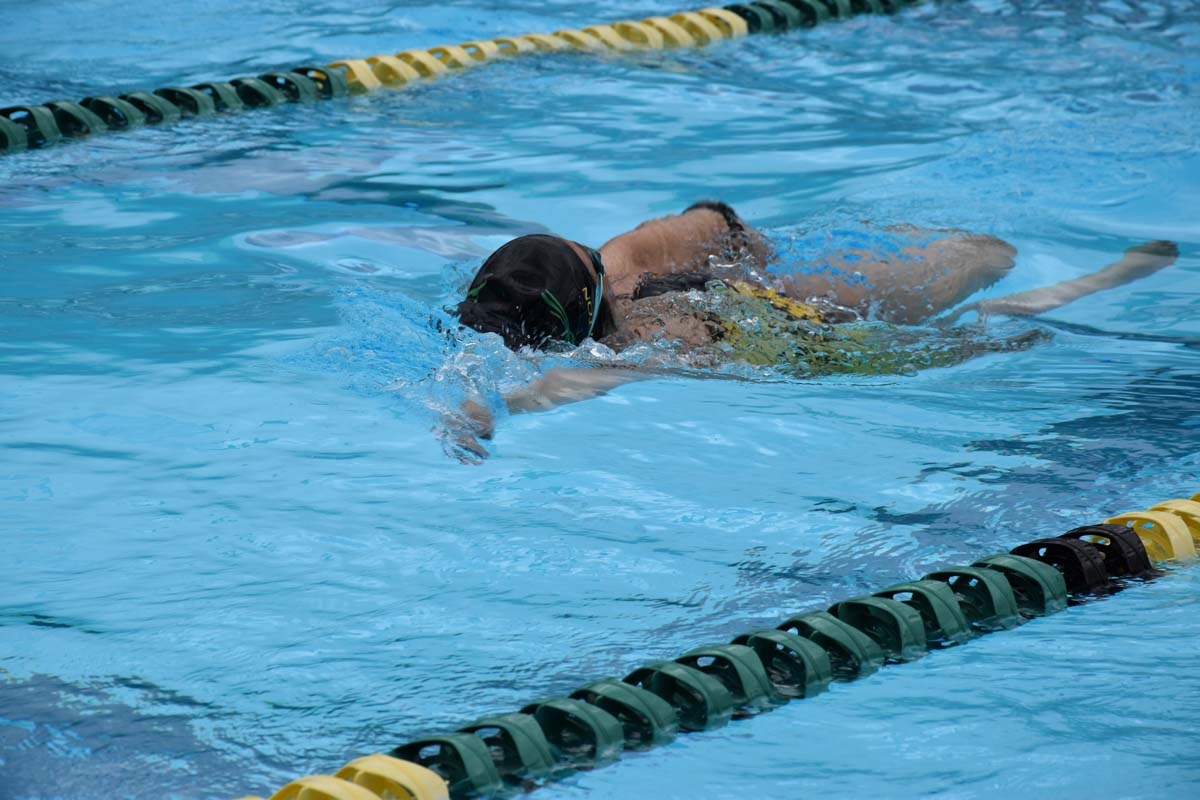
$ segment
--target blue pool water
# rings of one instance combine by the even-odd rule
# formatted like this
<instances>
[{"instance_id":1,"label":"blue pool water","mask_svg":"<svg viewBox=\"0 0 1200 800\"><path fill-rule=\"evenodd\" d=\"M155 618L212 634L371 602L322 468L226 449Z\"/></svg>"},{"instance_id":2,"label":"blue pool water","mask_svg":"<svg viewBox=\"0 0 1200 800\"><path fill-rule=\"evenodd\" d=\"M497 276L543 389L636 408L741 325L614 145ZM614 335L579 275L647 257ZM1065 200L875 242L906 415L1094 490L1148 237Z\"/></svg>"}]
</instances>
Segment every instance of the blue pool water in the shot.
<instances>
[{"instance_id":1,"label":"blue pool water","mask_svg":"<svg viewBox=\"0 0 1200 800\"><path fill-rule=\"evenodd\" d=\"M689 51L613 59L567 56L508 62L415 89L104 137L0 160L0 798L234 798L502 710L909 577L1200 488L1200 11L1191 0L968 0ZM435 432L442 409L472 387L493 394L537 372L488 341L439 333L436 326L484 253L517 233L548 229L595 245L641 220L720 196L787 247L839 230L901 224L990 232L1018 247L1017 266L987 297L1083 275L1146 239L1176 240L1182 255L1172 268L1029 322L996 321L997 335L1039 328L1054 338L1031 349L901 377L789 380L763 373L729 381L671 374L552 412L500 419L487 463L468 467L447 456ZM942 797L1177 798L1200 796L1200 566L924 659L539 790L544 798ZM0 31L0 100L4 105L260 73L272 67L675 11L672 2L357 4L76 2L6 6Z\"/></svg>"}]
</instances>

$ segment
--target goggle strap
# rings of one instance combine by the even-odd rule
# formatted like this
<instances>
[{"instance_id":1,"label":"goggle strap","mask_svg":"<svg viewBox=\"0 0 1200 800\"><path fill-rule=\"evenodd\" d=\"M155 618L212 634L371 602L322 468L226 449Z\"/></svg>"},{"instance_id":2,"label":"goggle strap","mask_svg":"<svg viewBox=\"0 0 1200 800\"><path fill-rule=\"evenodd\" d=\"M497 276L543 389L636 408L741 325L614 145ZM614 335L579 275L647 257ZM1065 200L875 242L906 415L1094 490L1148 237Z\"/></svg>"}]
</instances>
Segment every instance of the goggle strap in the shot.
<instances>
[{"instance_id":1,"label":"goggle strap","mask_svg":"<svg viewBox=\"0 0 1200 800\"><path fill-rule=\"evenodd\" d=\"M604 266L599 252L591 248L587 248L589 256L596 271L597 275L597 283L595 295L592 301L592 312L590 324L585 338L591 337L598 319L603 298L603 290Z\"/></svg>"}]
</instances>

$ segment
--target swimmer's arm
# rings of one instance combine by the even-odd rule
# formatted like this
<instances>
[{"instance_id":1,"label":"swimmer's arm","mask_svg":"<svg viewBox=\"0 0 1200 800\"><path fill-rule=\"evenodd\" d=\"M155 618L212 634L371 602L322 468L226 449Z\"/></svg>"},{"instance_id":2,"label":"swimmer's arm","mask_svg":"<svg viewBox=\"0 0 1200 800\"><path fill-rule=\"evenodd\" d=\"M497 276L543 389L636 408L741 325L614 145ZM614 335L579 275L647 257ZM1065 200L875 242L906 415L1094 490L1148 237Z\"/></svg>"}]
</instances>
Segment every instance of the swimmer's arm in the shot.
<instances>
[{"instance_id":1,"label":"swimmer's arm","mask_svg":"<svg viewBox=\"0 0 1200 800\"><path fill-rule=\"evenodd\" d=\"M505 396L505 401L508 411L513 414L548 410L570 403L595 398L620 385L651 376L630 369L562 368L551 370L534 382ZM457 413L444 414L438 433L448 454L464 463L481 464L490 454L482 442L490 439L494 436L495 419L490 409L482 403L474 400L465 400Z\"/></svg>"},{"instance_id":2,"label":"swimmer's arm","mask_svg":"<svg viewBox=\"0 0 1200 800\"><path fill-rule=\"evenodd\" d=\"M1088 275L1047 286L994 299L975 302L955 311L945 321L952 322L967 311L975 311L982 315L1034 316L1060 307L1093 293L1126 284L1149 275L1174 263L1178 255L1177 244L1167 241L1152 241L1128 249L1120 260Z\"/></svg>"},{"instance_id":3,"label":"swimmer's arm","mask_svg":"<svg viewBox=\"0 0 1200 800\"><path fill-rule=\"evenodd\" d=\"M632 369L561 368L551 370L532 383L505 396L505 402L509 412L514 414L548 410L567 404L590 399L604 395L612 388L649 377Z\"/></svg>"}]
</instances>

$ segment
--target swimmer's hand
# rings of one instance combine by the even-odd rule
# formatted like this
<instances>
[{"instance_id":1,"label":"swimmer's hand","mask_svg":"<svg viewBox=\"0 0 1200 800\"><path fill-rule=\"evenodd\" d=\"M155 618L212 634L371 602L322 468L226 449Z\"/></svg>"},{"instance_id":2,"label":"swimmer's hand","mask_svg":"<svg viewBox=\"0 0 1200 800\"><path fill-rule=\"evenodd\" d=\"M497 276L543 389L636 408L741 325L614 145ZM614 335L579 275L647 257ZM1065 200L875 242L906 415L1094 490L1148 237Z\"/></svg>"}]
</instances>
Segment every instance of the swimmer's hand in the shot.
<instances>
[{"instance_id":1,"label":"swimmer's hand","mask_svg":"<svg viewBox=\"0 0 1200 800\"><path fill-rule=\"evenodd\" d=\"M449 412L443 415L441 428L436 432L442 443L446 454L462 463L479 465L491 455L481 441L491 440L494 432L494 417L489 409L474 400L465 400L457 412Z\"/></svg>"}]
</instances>

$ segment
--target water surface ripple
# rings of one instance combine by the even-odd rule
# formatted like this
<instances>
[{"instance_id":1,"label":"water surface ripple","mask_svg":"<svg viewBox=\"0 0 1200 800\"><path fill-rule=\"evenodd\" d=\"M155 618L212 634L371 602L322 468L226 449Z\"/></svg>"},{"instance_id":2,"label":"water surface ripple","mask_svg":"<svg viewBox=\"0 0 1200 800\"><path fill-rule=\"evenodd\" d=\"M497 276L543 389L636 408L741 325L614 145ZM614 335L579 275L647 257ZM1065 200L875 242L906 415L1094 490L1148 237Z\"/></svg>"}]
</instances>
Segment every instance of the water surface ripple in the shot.
<instances>
[{"instance_id":1,"label":"water surface ripple","mask_svg":"<svg viewBox=\"0 0 1200 800\"><path fill-rule=\"evenodd\" d=\"M0 598L0 799L111 797L199 799L254 793L390 746L806 610L1117 512L1200 490L1200 102L1200 12L1191 0L967 0L691 51L611 59L565 56L505 63L414 89L110 136L0 159L0 518L5 519ZM1034 325L1054 335L1034 348L898 378L710 380L682 374L625 386L598 400L500 422L489 461L472 469L447 458L434 434L436 412L473 382L492 392L535 371L484 342L460 342L437 328L482 254L516 233L548 229L595 245L644 219L712 196L726 199L785 246L840 229L899 224L984 231L1015 243L1018 265L991 297L1085 274L1149 238L1179 242L1179 263L1138 283L1081 301ZM1191 797L1199 793L1200 575L1194 566L1105 600L961 647L539 791L545 798L838 797ZM676 10L670 1L577 3L211 2L196 4L67 1L24 5L0 26L2 105L257 73L279 66Z\"/></svg>"}]
</instances>

